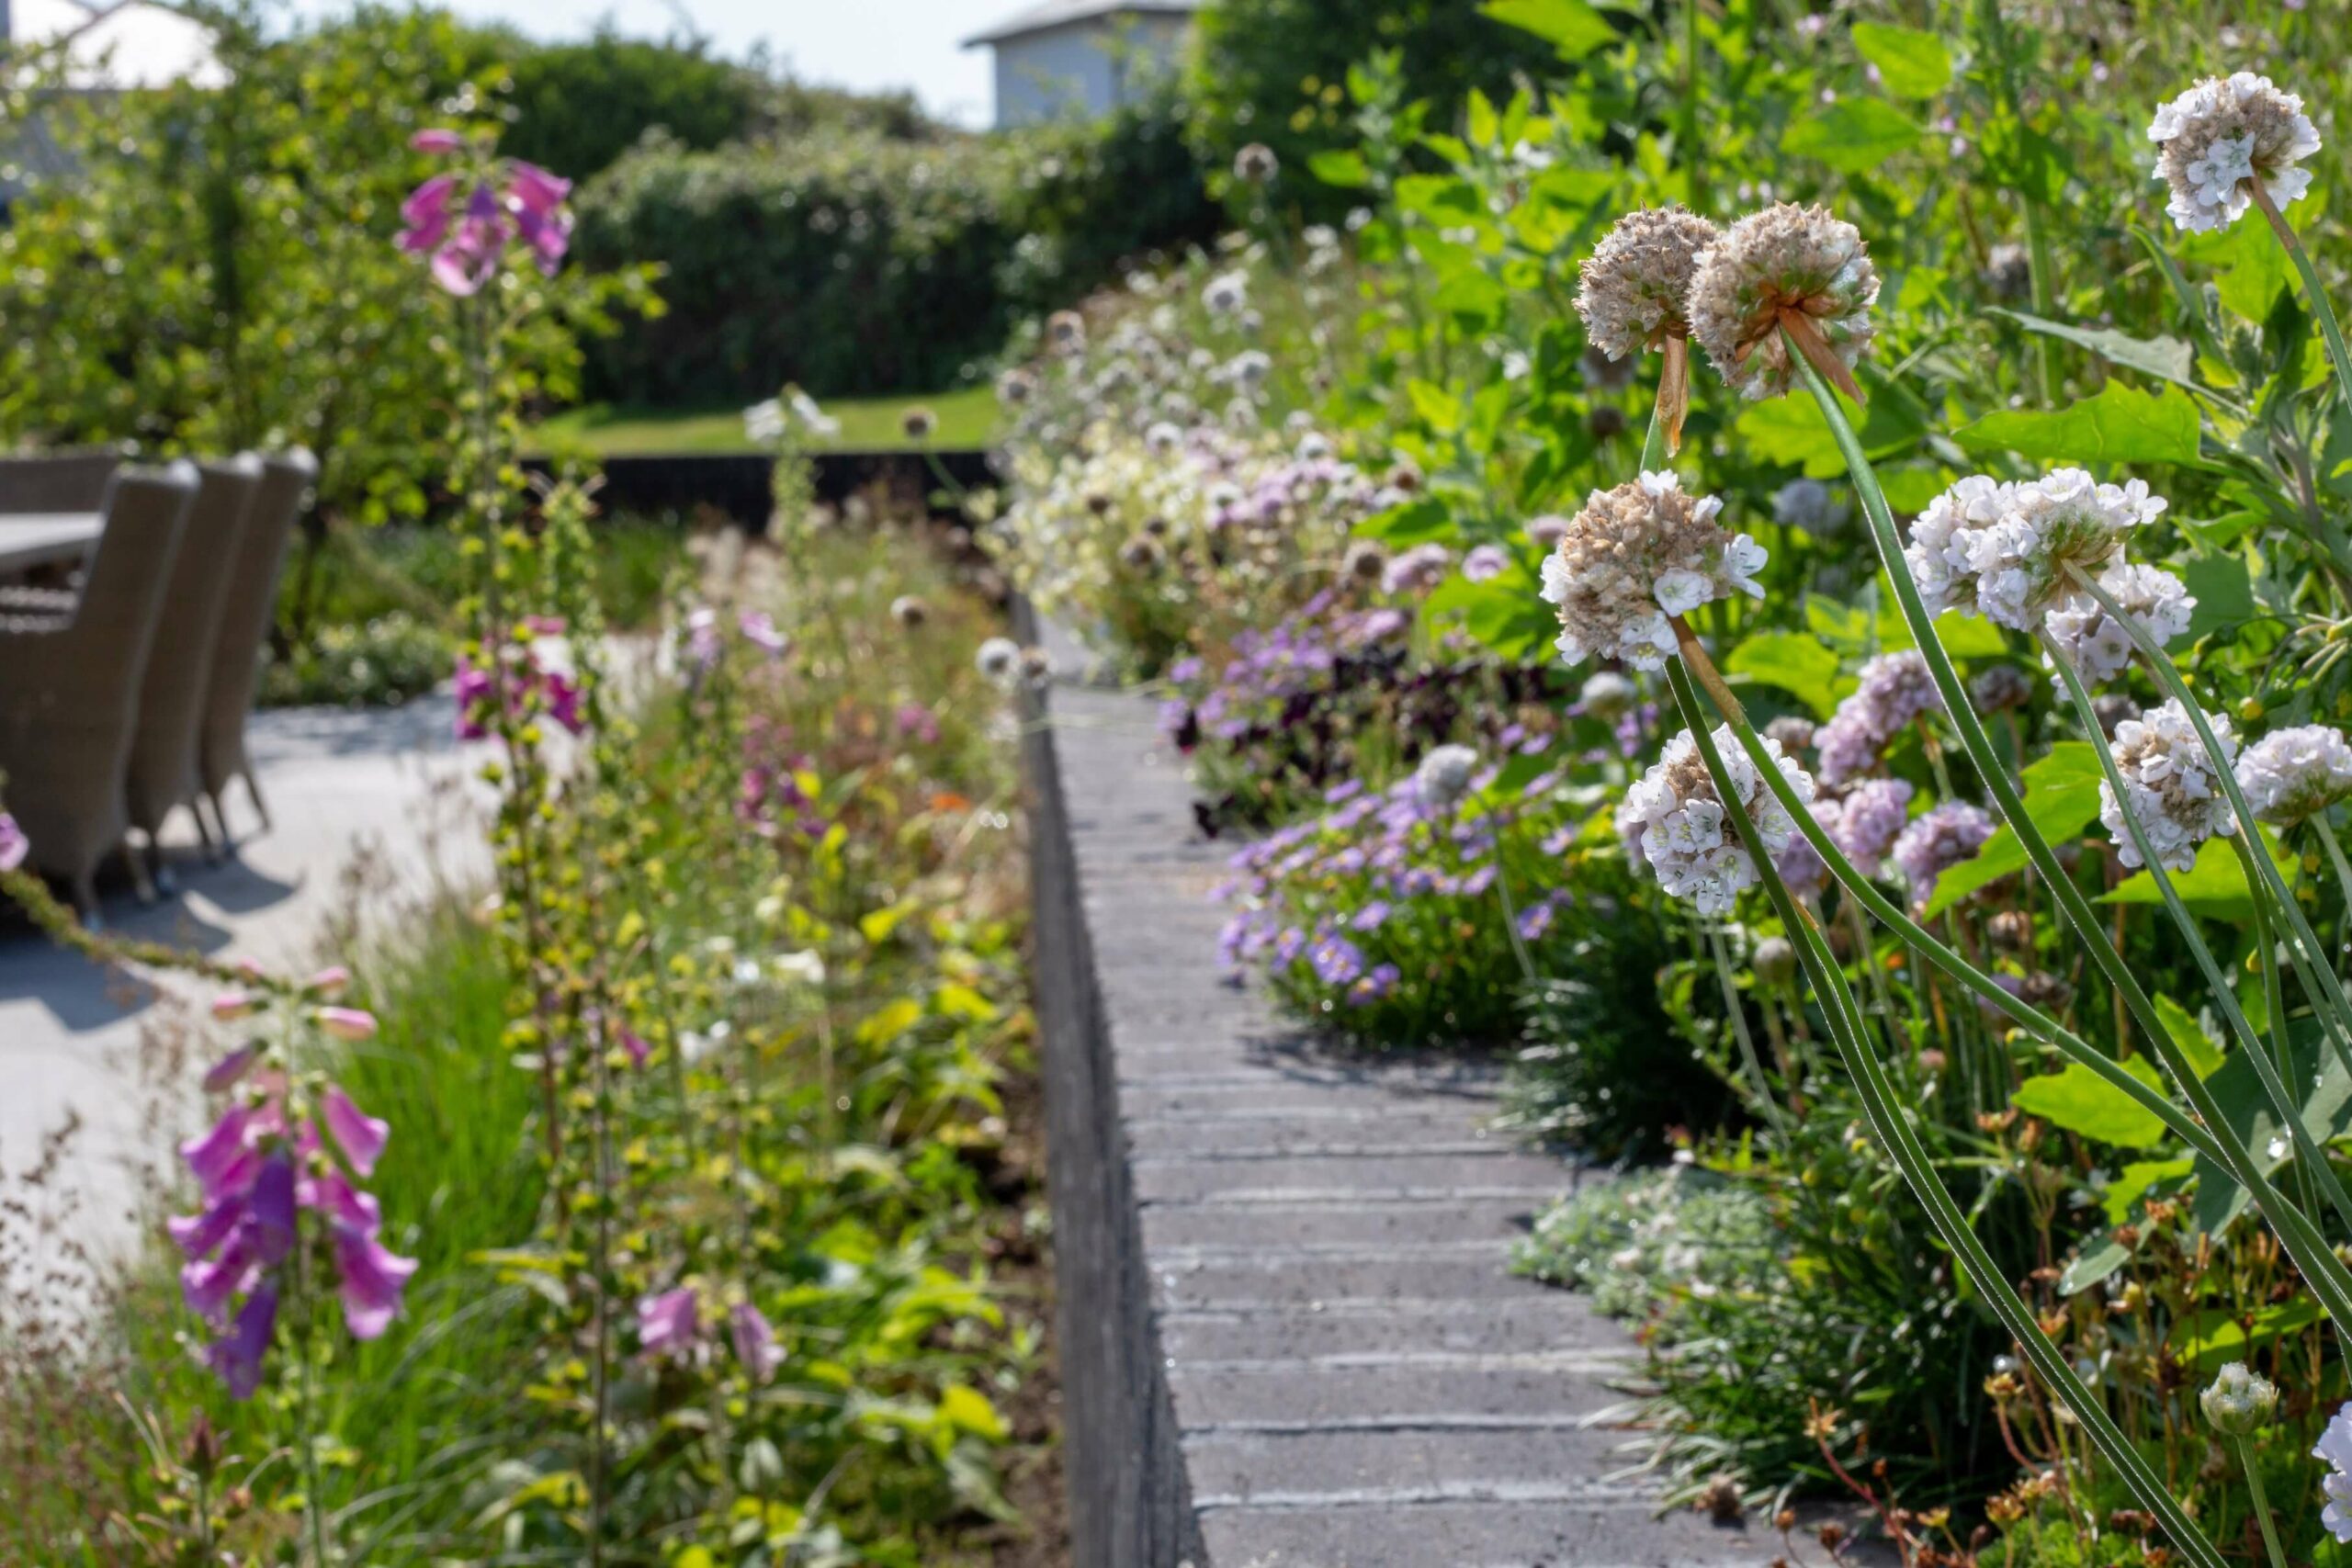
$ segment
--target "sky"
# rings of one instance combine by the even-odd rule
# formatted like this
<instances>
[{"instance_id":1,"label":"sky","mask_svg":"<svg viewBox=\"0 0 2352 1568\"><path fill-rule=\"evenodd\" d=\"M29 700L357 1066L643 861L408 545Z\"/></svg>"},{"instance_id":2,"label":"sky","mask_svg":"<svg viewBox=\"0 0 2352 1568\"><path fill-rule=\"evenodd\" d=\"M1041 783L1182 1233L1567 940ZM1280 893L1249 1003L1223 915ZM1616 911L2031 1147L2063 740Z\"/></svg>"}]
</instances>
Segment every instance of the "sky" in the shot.
<instances>
[{"instance_id":1,"label":"sky","mask_svg":"<svg viewBox=\"0 0 2352 1568\"><path fill-rule=\"evenodd\" d=\"M445 0L450 9L470 18L507 22L536 37L557 39L585 35L607 17L627 35L661 37L687 27L708 35L721 52L740 59L760 43L797 79L865 90L910 88L932 113L953 122L978 128L989 123L991 98L989 51L959 49L959 40L1035 4L1035 0ZM347 8L346 0L296 0L304 16L327 16Z\"/></svg>"}]
</instances>

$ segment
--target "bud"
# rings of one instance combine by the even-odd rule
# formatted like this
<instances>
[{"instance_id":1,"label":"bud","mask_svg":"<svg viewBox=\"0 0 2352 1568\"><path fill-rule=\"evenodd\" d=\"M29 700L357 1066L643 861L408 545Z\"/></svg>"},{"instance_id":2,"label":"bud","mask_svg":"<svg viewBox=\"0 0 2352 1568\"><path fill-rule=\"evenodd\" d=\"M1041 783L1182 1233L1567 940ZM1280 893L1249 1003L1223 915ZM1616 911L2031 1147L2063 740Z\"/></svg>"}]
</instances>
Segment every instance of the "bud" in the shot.
<instances>
[{"instance_id":1,"label":"bud","mask_svg":"<svg viewBox=\"0 0 2352 1568\"><path fill-rule=\"evenodd\" d=\"M1272 149L1261 143L1253 142L1244 146L1235 156L1234 175L1246 184L1261 185L1271 181L1279 171L1279 160Z\"/></svg>"},{"instance_id":2,"label":"bud","mask_svg":"<svg viewBox=\"0 0 2352 1568\"><path fill-rule=\"evenodd\" d=\"M1776 986L1784 985L1794 976L1797 966L1797 955L1792 944L1785 937L1772 936L1758 943L1751 959L1752 971L1758 981Z\"/></svg>"},{"instance_id":3,"label":"bud","mask_svg":"<svg viewBox=\"0 0 2352 1568\"><path fill-rule=\"evenodd\" d=\"M2218 1431L2235 1437L2245 1437L2268 1424L2278 1404L2278 1391L2268 1380L2252 1372L2245 1363L2233 1361L2222 1368L2214 1382L2199 1395L2206 1418Z\"/></svg>"}]
</instances>

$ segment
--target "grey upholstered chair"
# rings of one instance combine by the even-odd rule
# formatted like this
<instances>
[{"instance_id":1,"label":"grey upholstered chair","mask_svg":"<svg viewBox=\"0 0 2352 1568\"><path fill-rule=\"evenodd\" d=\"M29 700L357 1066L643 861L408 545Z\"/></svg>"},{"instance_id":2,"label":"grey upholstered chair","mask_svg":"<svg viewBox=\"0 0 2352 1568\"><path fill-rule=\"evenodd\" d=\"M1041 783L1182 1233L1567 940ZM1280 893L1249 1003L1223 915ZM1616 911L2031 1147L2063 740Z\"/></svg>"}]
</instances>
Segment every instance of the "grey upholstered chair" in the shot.
<instances>
[{"instance_id":1,"label":"grey upholstered chair","mask_svg":"<svg viewBox=\"0 0 2352 1568\"><path fill-rule=\"evenodd\" d=\"M255 694L264 649L275 618L278 579L288 540L318 472L317 462L306 450L265 456L261 479L227 581L215 651L209 672L200 728L199 762L202 784L223 840L230 838L222 802L230 780L242 778L266 829L270 821L246 749L246 723Z\"/></svg>"},{"instance_id":2,"label":"grey upholstered chair","mask_svg":"<svg viewBox=\"0 0 2352 1568\"><path fill-rule=\"evenodd\" d=\"M170 886L157 839L165 819L175 807L187 806L209 849L220 848L198 805L199 739L225 604L225 592L264 475L261 457L248 453L230 460L198 464L199 488L184 524L179 549L158 614L138 699L138 718L127 767L125 794L130 824L143 836L150 870L159 885Z\"/></svg>"},{"instance_id":3,"label":"grey upholstered chair","mask_svg":"<svg viewBox=\"0 0 2352 1568\"><path fill-rule=\"evenodd\" d=\"M26 832L34 866L66 882L85 919L96 917L95 871L107 853L123 846L129 819L125 785L141 684L161 604L175 564L182 526L200 483L194 465L178 462L164 469L124 468L110 478L100 509L106 523L74 613L69 617L0 617L0 799ZM143 897L151 891L134 858L131 867Z\"/></svg>"}]
</instances>

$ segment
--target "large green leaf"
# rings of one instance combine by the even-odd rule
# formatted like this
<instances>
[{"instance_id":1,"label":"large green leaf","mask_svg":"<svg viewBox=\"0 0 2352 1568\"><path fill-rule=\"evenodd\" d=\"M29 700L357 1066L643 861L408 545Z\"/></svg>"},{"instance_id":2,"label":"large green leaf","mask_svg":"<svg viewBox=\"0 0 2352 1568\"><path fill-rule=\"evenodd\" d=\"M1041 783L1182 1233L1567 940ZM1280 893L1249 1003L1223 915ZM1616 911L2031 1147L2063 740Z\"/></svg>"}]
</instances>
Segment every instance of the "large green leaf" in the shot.
<instances>
[{"instance_id":1,"label":"large green leaf","mask_svg":"<svg viewBox=\"0 0 2352 1568\"><path fill-rule=\"evenodd\" d=\"M1360 188L1370 185L1370 171L1361 152L1353 150L1329 149L1316 152L1310 155L1307 164L1309 172L1321 183L1341 188Z\"/></svg>"},{"instance_id":2,"label":"large green leaf","mask_svg":"<svg viewBox=\"0 0 2352 1568\"><path fill-rule=\"evenodd\" d=\"M2246 1052L2234 1052L2206 1081L2228 1124L2267 1174L2279 1169L2292 1152ZM2305 1018L2290 1026L2288 1083L2316 1083L2302 1107L2304 1122L2324 1143L2342 1134L2352 1104L2352 1078L2346 1076L2334 1052L2323 1049L2316 1020ZM2193 1213L2199 1230L2217 1235L2248 1206L2247 1194L2216 1164L2201 1155L2195 1156L2197 1189Z\"/></svg>"},{"instance_id":3,"label":"large green leaf","mask_svg":"<svg viewBox=\"0 0 2352 1568\"><path fill-rule=\"evenodd\" d=\"M1816 403L1810 398L1787 397L1749 403L1738 413L1735 427L1742 442L1770 463L1800 467L1809 477L1826 479L1842 478L1847 471L1836 440ZM1909 451L1927 430L1916 407L1905 399L1891 396L1874 397L1866 409L1838 393L1840 403L1870 457L1880 458Z\"/></svg>"},{"instance_id":4,"label":"large green leaf","mask_svg":"<svg viewBox=\"0 0 2352 1568\"><path fill-rule=\"evenodd\" d=\"M2249 918L2252 898L2236 848L2227 839L2214 838L2202 843L2191 871L2171 873L2172 886L2192 912L2214 919L2234 920ZM2100 897L2099 903L2160 906L2165 900L2153 877L2143 869ZM2266 830L2265 841L2283 876L2292 875L2293 863Z\"/></svg>"},{"instance_id":5,"label":"large green leaf","mask_svg":"<svg viewBox=\"0 0 2352 1568\"><path fill-rule=\"evenodd\" d=\"M1794 124L1782 139L1781 149L1787 154L1813 158L1844 173L1858 175L1873 172L1887 161L1913 149L1923 134L1921 127L1893 106L1877 98L1846 97L1820 108Z\"/></svg>"},{"instance_id":6,"label":"large green leaf","mask_svg":"<svg viewBox=\"0 0 2352 1568\"><path fill-rule=\"evenodd\" d=\"M2104 465L2141 462L2196 463L2199 457L2199 414L2190 399L2168 387L2153 396L2111 380L2097 394L2056 412L1997 410L1954 432L1953 439L1966 450L1981 453L2007 451L2039 460Z\"/></svg>"},{"instance_id":7,"label":"large green leaf","mask_svg":"<svg viewBox=\"0 0 2352 1568\"><path fill-rule=\"evenodd\" d=\"M1792 632L1770 632L1750 637L1739 644L1726 660L1724 668L1731 676L1770 684L1791 693L1804 702L1819 717L1827 718L1838 705L1840 670L1838 654L1817 638Z\"/></svg>"},{"instance_id":8,"label":"large green leaf","mask_svg":"<svg viewBox=\"0 0 2352 1568\"><path fill-rule=\"evenodd\" d=\"M1901 98L1931 98L1944 90L1951 79L1951 61L1944 41L1935 33L1888 24L1860 21L1853 26L1850 34L1860 55L1878 70L1880 82L1886 91Z\"/></svg>"},{"instance_id":9,"label":"large green leaf","mask_svg":"<svg viewBox=\"0 0 2352 1568\"><path fill-rule=\"evenodd\" d=\"M2098 816L2100 771L2094 750L2087 742L2064 741L2023 771L2027 816L2045 840L2056 844L2077 839ZM2023 845L2010 827L2004 822L1974 857L1944 871L1924 909L1929 919L1995 881L2024 870L2028 863Z\"/></svg>"},{"instance_id":10,"label":"large green leaf","mask_svg":"<svg viewBox=\"0 0 2352 1568\"><path fill-rule=\"evenodd\" d=\"M1575 58L1615 40L1618 33L1588 0L1489 0L1481 9L1488 17L1534 34L1556 45L1564 56Z\"/></svg>"},{"instance_id":11,"label":"large green leaf","mask_svg":"<svg viewBox=\"0 0 2352 1568\"><path fill-rule=\"evenodd\" d=\"M2081 327L1998 307L1988 307L1989 313L2007 317L2030 332L2053 337L2090 349L2116 365L2143 372L2187 388L2193 388L2194 351L2190 344L2174 337L2141 338L2112 330Z\"/></svg>"},{"instance_id":12,"label":"large green leaf","mask_svg":"<svg viewBox=\"0 0 2352 1568\"><path fill-rule=\"evenodd\" d=\"M2187 634L2192 640L2223 628L2242 624L2255 617L2257 611L2246 562L2235 556L2222 554L2194 558L2187 562L2181 573L2188 590L2197 601Z\"/></svg>"},{"instance_id":13,"label":"large green leaf","mask_svg":"<svg viewBox=\"0 0 2352 1568\"><path fill-rule=\"evenodd\" d=\"M2115 1086L2082 1064L2070 1063L2058 1073L2027 1079L2012 1095L2012 1102L2018 1110L2083 1136L2119 1146L2144 1149L2159 1146L2169 1136L2162 1120ZM2160 1075L2142 1058L2126 1058L2120 1065L2134 1077L2161 1092L2165 1087Z\"/></svg>"},{"instance_id":14,"label":"large green leaf","mask_svg":"<svg viewBox=\"0 0 2352 1568\"><path fill-rule=\"evenodd\" d=\"M2199 1020L2169 995L2159 993L2153 998L2154 1008L2170 1038L2200 1080L2209 1077L2222 1066L2225 1058L2222 1051L2207 1034Z\"/></svg>"}]
</instances>

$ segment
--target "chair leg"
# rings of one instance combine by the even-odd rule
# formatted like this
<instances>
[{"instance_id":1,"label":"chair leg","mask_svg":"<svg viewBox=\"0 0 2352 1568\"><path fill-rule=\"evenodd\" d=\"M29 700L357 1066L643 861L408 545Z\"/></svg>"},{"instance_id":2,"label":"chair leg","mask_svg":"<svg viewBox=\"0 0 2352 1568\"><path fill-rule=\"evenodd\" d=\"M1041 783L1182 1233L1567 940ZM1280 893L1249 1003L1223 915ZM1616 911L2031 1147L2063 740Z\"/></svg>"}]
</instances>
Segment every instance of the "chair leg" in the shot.
<instances>
[{"instance_id":1,"label":"chair leg","mask_svg":"<svg viewBox=\"0 0 2352 1568\"><path fill-rule=\"evenodd\" d=\"M76 874L72 880L72 899L76 913L85 928L91 931L99 930L104 923L96 888L94 871L85 870Z\"/></svg>"},{"instance_id":2,"label":"chair leg","mask_svg":"<svg viewBox=\"0 0 2352 1568\"><path fill-rule=\"evenodd\" d=\"M198 829L207 864L219 865L223 858L220 836L217 835L211 823L206 816L200 797L191 797L188 802L188 808Z\"/></svg>"},{"instance_id":3,"label":"chair leg","mask_svg":"<svg viewBox=\"0 0 2352 1568\"><path fill-rule=\"evenodd\" d=\"M241 774L266 831L274 829L274 822L253 772L248 768Z\"/></svg>"},{"instance_id":4,"label":"chair leg","mask_svg":"<svg viewBox=\"0 0 2352 1568\"><path fill-rule=\"evenodd\" d=\"M235 845L226 817L224 802L219 794L207 790L200 793L197 798L199 804L209 804L215 828L226 850L233 852Z\"/></svg>"},{"instance_id":5,"label":"chair leg","mask_svg":"<svg viewBox=\"0 0 2352 1568\"><path fill-rule=\"evenodd\" d=\"M133 883L135 897L141 905L153 905L158 901L157 886L146 858L130 840L126 839L121 849L122 855L130 869ZM160 853L151 834L148 839L149 852L159 857Z\"/></svg>"}]
</instances>

